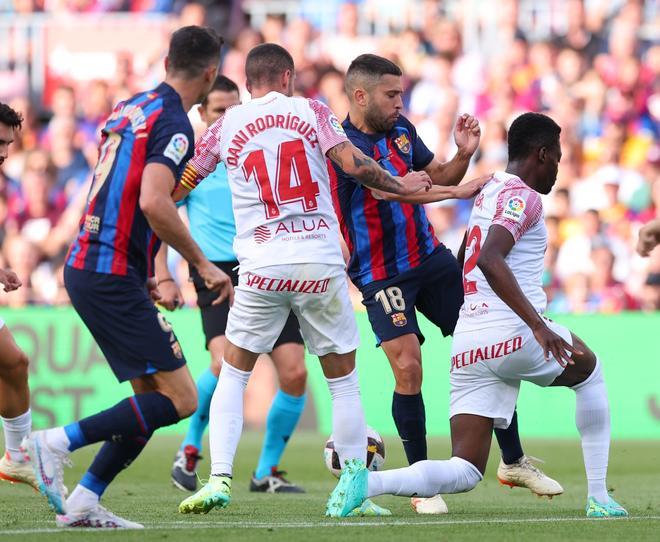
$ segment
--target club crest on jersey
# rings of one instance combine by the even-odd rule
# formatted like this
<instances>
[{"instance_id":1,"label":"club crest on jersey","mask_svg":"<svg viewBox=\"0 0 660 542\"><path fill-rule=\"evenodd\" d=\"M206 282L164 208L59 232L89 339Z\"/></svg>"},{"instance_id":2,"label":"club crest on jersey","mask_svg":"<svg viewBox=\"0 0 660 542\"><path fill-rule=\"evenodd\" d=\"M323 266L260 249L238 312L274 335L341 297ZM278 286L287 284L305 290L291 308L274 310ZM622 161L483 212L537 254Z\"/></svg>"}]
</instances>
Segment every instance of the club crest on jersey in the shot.
<instances>
[{"instance_id":1,"label":"club crest on jersey","mask_svg":"<svg viewBox=\"0 0 660 542\"><path fill-rule=\"evenodd\" d=\"M503 214L505 217L515 221L519 221L521 219L526 205L524 199L519 196L512 196L507 202L504 207Z\"/></svg>"},{"instance_id":2,"label":"club crest on jersey","mask_svg":"<svg viewBox=\"0 0 660 542\"><path fill-rule=\"evenodd\" d=\"M480 193L475 202L475 206L479 209L482 209L483 205L483 202L485 197L483 193Z\"/></svg>"},{"instance_id":3,"label":"club crest on jersey","mask_svg":"<svg viewBox=\"0 0 660 542\"><path fill-rule=\"evenodd\" d=\"M179 165L187 152L189 147L189 142L187 136L181 132L173 135L163 153L165 157L169 158L177 165Z\"/></svg>"},{"instance_id":4,"label":"club crest on jersey","mask_svg":"<svg viewBox=\"0 0 660 542\"><path fill-rule=\"evenodd\" d=\"M400 312L396 313L393 313L391 316L393 324L397 327L404 327L407 323L407 319L404 313Z\"/></svg>"},{"instance_id":5,"label":"club crest on jersey","mask_svg":"<svg viewBox=\"0 0 660 542\"><path fill-rule=\"evenodd\" d=\"M409 139L405 133L394 139L395 143L402 153L407 154L410 152L411 145Z\"/></svg>"}]
</instances>

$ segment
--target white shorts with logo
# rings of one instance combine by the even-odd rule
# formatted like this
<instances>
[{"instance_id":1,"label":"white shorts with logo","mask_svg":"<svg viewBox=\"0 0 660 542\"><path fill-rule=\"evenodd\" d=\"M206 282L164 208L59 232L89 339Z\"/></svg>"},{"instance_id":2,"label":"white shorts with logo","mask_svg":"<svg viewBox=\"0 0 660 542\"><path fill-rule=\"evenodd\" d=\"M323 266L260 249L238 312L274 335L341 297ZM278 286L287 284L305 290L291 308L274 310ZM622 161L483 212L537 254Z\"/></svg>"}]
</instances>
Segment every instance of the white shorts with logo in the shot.
<instances>
[{"instance_id":1,"label":"white shorts with logo","mask_svg":"<svg viewBox=\"0 0 660 542\"><path fill-rule=\"evenodd\" d=\"M455 334L453 338L450 380L451 385L450 402L450 418L458 414L474 414L494 419L494 427L507 429L512 419L518 396L520 381L525 380L543 387L550 385L564 370L553 356L546 362L543 350L534 337L530 328L520 321L520 324L506 325ZM548 327L572 345L571 332L565 327L546 319Z\"/></svg>"},{"instance_id":2,"label":"white shorts with logo","mask_svg":"<svg viewBox=\"0 0 660 542\"><path fill-rule=\"evenodd\" d=\"M234 303L230 309L225 336L234 344L254 353L267 353L271 351L287 320L291 309L299 320L301 334L310 353L321 356L331 353L345 354L354 350L359 346L359 336L353 308L349 296L347 278L343 266L312 263L308 264L276 265L260 268L255 271L240 273L238 285L235 289Z\"/></svg>"}]
</instances>

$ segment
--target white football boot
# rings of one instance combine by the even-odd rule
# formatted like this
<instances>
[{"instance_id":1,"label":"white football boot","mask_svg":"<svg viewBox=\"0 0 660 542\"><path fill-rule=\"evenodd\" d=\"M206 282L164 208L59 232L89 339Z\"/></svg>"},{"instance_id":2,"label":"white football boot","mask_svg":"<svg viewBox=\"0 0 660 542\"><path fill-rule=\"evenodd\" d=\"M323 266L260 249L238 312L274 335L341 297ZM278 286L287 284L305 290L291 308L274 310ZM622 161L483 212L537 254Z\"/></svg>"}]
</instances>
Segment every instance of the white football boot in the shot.
<instances>
[{"instance_id":1,"label":"white football boot","mask_svg":"<svg viewBox=\"0 0 660 542\"><path fill-rule=\"evenodd\" d=\"M32 486L35 490L39 491L39 486L32 465L26 455L26 461L15 461L11 459L8 452L0 460L0 479L12 483L23 483Z\"/></svg>"},{"instance_id":2,"label":"white football boot","mask_svg":"<svg viewBox=\"0 0 660 542\"><path fill-rule=\"evenodd\" d=\"M412 497L411 500L411 505L417 514L434 514L436 515L448 513L448 507L440 494L428 498Z\"/></svg>"},{"instance_id":3,"label":"white football boot","mask_svg":"<svg viewBox=\"0 0 660 542\"><path fill-rule=\"evenodd\" d=\"M66 528L90 528L113 529L144 529L143 525L120 517L114 514L99 504L97 504L94 508L55 516L57 527Z\"/></svg>"},{"instance_id":4,"label":"white football boot","mask_svg":"<svg viewBox=\"0 0 660 542\"><path fill-rule=\"evenodd\" d=\"M53 449L47 444L46 431L36 431L27 436L23 440L21 447L29 456L36 479L39 490L47 499L50 505L57 514L65 514L65 500L67 492L63 482L63 469L65 465L70 466L69 454Z\"/></svg>"},{"instance_id":5,"label":"white football boot","mask_svg":"<svg viewBox=\"0 0 660 542\"><path fill-rule=\"evenodd\" d=\"M507 465L501 459L497 472L497 476L500 483L512 487L522 487L527 488L533 493L539 496L545 496L551 499L553 497L563 493L563 488L558 482L544 474L543 472L531 463L530 459L538 460L524 455L515 464Z\"/></svg>"}]
</instances>

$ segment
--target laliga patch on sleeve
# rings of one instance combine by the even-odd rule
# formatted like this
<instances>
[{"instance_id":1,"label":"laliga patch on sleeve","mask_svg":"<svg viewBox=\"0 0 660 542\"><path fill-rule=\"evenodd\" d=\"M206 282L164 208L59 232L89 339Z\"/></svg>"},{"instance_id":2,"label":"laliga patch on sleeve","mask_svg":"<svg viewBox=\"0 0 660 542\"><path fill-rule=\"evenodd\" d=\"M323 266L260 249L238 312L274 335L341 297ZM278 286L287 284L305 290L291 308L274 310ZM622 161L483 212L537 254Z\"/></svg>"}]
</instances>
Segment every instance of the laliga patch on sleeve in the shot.
<instances>
[{"instance_id":1,"label":"laliga patch on sleeve","mask_svg":"<svg viewBox=\"0 0 660 542\"><path fill-rule=\"evenodd\" d=\"M172 160L176 165L180 165L181 161L188 151L189 143L187 136L182 133L178 133L173 135L163 153L164 156Z\"/></svg>"},{"instance_id":2,"label":"laliga patch on sleeve","mask_svg":"<svg viewBox=\"0 0 660 542\"><path fill-rule=\"evenodd\" d=\"M517 222L521 220L526 205L525 201L522 197L518 196L512 196L507 202L504 207L503 216L509 219Z\"/></svg>"},{"instance_id":3,"label":"laliga patch on sleeve","mask_svg":"<svg viewBox=\"0 0 660 542\"><path fill-rule=\"evenodd\" d=\"M330 124L334 131L339 135L345 136L345 132L343 128L337 118L333 113L331 116L330 114Z\"/></svg>"}]
</instances>

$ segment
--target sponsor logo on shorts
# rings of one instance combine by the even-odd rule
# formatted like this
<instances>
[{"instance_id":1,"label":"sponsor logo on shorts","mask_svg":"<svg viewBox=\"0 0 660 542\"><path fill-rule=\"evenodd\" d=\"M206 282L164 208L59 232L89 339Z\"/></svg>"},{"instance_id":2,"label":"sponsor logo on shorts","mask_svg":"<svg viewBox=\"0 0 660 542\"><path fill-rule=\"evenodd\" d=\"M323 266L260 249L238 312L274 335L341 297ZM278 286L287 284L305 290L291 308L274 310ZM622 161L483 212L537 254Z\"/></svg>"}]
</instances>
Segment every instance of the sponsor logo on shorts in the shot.
<instances>
[{"instance_id":1,"label":"sponsor logo on shorts","mask_svg":"<svg viewBox=\"0 0 660 542\"><path fill-rule=\"evenodd\" d=\"M254 239L257 244L262 244L269 241L271 237L271 233L269 228L265 224L260 226L256 227L253 235Z\"/></svg>"},{"instance_id":2,"label":"sponsor logo on shorts","mask_svg":"<svg viewBox=\"0 0 660 542\"><path fill-rule=\"evenodd\" d=\"M506 217L515 221L519 221L522 217L526 204L523 198L519 196L511 196L504 207L503 214Z\"/></svg>"},{"instance_id":3,"label":"sponsor logo on shorts","mask_svg":"<svg viewBox=\"0 0 660 542\"><path fill-rule=\"evenodd\" d=\"M395 313L391 314L392 322L396 327L404 327L407 323L407 319L404 313L398 312L399 313Z\"/></svg>"},{"instance_id":4,"label":"sponsor logo on shorts","mask_svg":"<svg viewBox=\"0 0 660 542\"><path fill-rule=\"evenodd\" d=\"M490 345L480 347L454 355L451 359L451 372L457 369L483 361L486 361L509 355L518 350L522 347L522 336L518 336Z\"/></svg>"},{"instance_id":5,"label":"sponsor logo on shorts","mask_svg":"<svg viewBox=\"0 0 660 542\"><path fill-rule=\"evenodd\" d=\"M255 289L279 292L291 292L302 293L319 294L327 292L330 279L312 280L301 280L283 279L266 277L251 273L247 273L247 277L246 282L248 286Z\"/></svg>"}]
</instances>

